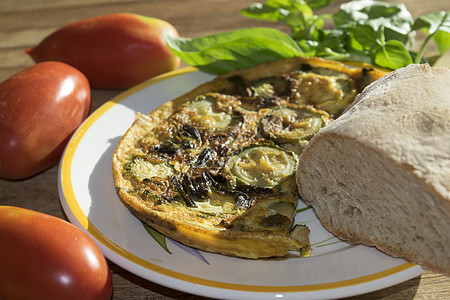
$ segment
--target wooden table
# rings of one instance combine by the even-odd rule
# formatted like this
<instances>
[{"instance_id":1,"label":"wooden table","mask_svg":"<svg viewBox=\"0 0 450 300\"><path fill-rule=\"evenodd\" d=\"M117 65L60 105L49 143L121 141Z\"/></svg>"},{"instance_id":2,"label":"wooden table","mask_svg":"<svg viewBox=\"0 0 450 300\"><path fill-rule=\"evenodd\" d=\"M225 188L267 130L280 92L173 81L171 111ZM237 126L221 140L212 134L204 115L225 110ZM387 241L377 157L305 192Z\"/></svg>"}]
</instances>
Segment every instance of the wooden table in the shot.
<instances>
[{"instance_id":1,"label":"wooden table","mask_svg":"<svg viewBox=\"0 0 450 300\"><path fill-rule=\"evenodd\" d=\"M65 24L89 17L118 12L132 12L167 20L177 28L181 36L192 37L258 25L269 26L268 23L251 20L240 15L239 11L254 1L249 0L98 0L0 0L0 82L28 66L33 65L33 61L24 53L24 49L34 46L50 33ZM63 219L67 219L60 205L57 189L57 165L28 180L14 181L0 180L0 205L9 205L22 207L46 213ZM364 299L450 299L450 278L426 271L423 275L400 284L355 298ZM143 279L112 263L111 264L114 286L114 299L199 299L199 297L167 288ZM407 7L414 16L424 13L450 9L450 2L446 0L403 0ZM91 112L121 92L121 90L93 90ZM332 5L329 10L336 11L336 5Z\"/></svg>"}]
</instances>

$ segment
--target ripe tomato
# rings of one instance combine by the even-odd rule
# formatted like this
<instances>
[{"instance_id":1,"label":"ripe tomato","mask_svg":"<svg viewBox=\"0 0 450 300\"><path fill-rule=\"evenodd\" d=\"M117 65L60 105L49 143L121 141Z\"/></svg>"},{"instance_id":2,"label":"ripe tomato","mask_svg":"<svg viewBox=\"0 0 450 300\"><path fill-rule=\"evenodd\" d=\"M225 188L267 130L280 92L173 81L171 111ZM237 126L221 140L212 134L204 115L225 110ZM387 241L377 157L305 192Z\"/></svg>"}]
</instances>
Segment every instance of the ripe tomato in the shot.
<instances>
[{"instance_id":1,"label":"ripe tomato","mask_svg":"<svg viewBox=\"0 0 450 300\"><path fill-rule=\"evenodd\" d=\"M86 75L92 87L97 88L127 88L160 74L176 69L180 65L180 60L167 46L163 37L164 31L173 36L178 36L177 30L169 23L160 19L129 13L118 13L90 18L69 24L57 30L45 38L35 48L25 50L31 56L35 62L39 62L51 60L65 62L78 69Z\"/></svg>"},{"instance_id":2,"label":"ripe tomato","mask_svg":"<svg viewBox=\"0 0 450 300\"><path fill-rule=\"evenodd\" d=\"M112 293L112 277L107 262L98 247L88 235L73 225L61 219L49 215L18 207L0 206L0 299L42 299L49 300L56 299L61 300L81 299L110 300Z\"/></svg>"},{"instance_id":3,"label":"ripe tomato","mask_svg":"<svg viewBox=\"0 0 450 300\"><path fill-rule=\"evenodd\" d=\"M73 133L88 115L90 104L90 86L85 76L78 70L64 63L58 62L43 62L30 67L14 75L0 84L0 177L11 179L23 179L36 174L48 168L58 162L66 144Z\"/></svg>"}]
</instances>

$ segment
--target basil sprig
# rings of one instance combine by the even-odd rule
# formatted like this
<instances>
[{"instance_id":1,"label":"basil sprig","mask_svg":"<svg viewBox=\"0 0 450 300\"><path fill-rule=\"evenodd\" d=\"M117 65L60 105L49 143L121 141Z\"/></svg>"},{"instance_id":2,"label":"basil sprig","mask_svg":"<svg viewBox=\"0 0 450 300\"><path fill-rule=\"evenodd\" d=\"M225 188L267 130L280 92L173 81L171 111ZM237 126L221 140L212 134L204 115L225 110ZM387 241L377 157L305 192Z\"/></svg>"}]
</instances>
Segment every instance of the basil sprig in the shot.
<instances>
[{"instance_id":1,"label":"basil sprig","mask_svg":"<svg viewBox=\"0 0 450 300\"><path fill-rule=\"evenodd\" d=\"M278 30L270 28L249 28L218 34L205 36L193 39L187 38L176 38L166 34L165 38L168 45L174 53L182 59L185 63L196 67L205 72L216 74L221 74L229 72L233 70L251 67L260 63L271 61L278 59L297 56L302 54L302 51L296 42L288 35Z\"/></svg>"},{"instance_id":2,"label":"basil sprig","mask_svg":"<svg viewBox=\"0 0 450 300\"><path fill-rule=\"evenodd\" d=\"M397 69L412 63L421 63L426 62L432 64L441 56L450 49L450 12L443 11L423 15L414 20L404 4L393 4L369 0L355 0L342 4L335 14L316 14L315 10L331 4L335 0L269 0L263 3L254 3L240 12L246 17L273 22L283 22L287 28L286 32L271 28L249 28L191 39L165 36L167 43L173 52L186 63L213 74L221 74L237 69L248 68L267 61L296 56L316 56L334 60L348 60L368 63L389 69ZM428 35L416 54L413 50L416 40L416 33L419 29ZM440 53L434 57L424 57L425 50L432 40Z\"/></svg>"},{"instance_id":3,"label":"basil sprig","mask_svg":"<svg viewBox=\"0 0 450 300\"><path fill-rule=\"evenodd\" d=\"M450 49L450 12L441 11L441 12L432 13L420 16L415 22L411 29L416 30L422 30L429 35L427 37L422 45L418 53L414 62L419 63L422 57L426 47L428 43L431 39L434 40L440 55L436 57L430 59L436 60Z\"/></svg>"}]
</instances>

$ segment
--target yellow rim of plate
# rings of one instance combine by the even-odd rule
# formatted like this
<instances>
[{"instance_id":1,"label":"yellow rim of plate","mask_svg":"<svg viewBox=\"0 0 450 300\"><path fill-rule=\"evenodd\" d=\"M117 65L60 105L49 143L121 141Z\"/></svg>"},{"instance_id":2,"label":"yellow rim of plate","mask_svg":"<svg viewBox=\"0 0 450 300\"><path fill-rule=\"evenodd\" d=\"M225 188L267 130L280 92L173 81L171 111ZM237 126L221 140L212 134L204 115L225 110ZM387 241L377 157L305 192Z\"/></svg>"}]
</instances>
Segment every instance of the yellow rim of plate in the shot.
<instances>
[{"instance_id":1,"label":"yellow rim of plate","mask_svg":"<svg viewBox=\"0 0 450 300\"><path fill-rule=\"evenodd\" d=\"M74 192L71 179L71 171L73 158L80 142L84 135L95 122L112 107L135 93L161 81L183 74L196 71L198 69L191 67L187 67L158 76L134 87L120 94L100 107L88 117L73 136L65 151L61 165L61 183L66 202L74 216L83 227L98 241L112 251L135 264L163 275L187 282L222 289L252 292L268 292L279 293L306 292L326 290L346 287L365 283L379 279L410 269L417 265L407 262L386 270L372 274L352 279L320 284L314 284L295 286L264 286L227 283L210 280L188 275L167 269L149 262L133 254L116 244L108 238L97 228L93 224L84 213L80 207Z\"/></svg>"}]
</instances>

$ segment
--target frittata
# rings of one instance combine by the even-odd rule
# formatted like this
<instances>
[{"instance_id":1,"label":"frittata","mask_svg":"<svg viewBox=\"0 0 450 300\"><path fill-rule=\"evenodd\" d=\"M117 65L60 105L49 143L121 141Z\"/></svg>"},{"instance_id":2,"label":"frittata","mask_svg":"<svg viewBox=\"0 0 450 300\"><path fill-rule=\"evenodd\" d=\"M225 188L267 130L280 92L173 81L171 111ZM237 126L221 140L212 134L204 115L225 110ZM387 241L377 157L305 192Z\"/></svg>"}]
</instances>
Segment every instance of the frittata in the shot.
<instances>
[{"instance_id":1,"label":"frittata","mask_svg":"<svg viewBox=\"0 0 450 300\"><path fill-rule=\"evenodd\" d=\"M113 171L116 188L121 200L136 217L165 235L189 246L206 251L246 258L281 257L292 251L298 251L301 256L307 256L310 250L309 231L306 225L293 224L299 197L295 181L299 154L314 134L339 116L365 86L384 75L383 71L362 67L349 67L339 63L316 58L292 58L259 65L251 69L241 70L220 76L165 104L149 114L138 113L135 121L119 143L113 157Z\"/></svg>"}]
</instances>

